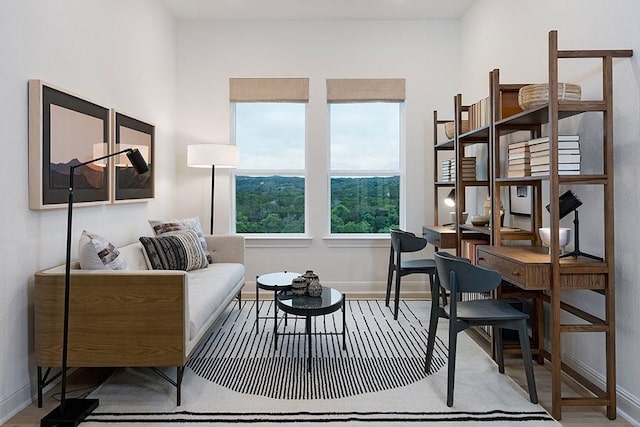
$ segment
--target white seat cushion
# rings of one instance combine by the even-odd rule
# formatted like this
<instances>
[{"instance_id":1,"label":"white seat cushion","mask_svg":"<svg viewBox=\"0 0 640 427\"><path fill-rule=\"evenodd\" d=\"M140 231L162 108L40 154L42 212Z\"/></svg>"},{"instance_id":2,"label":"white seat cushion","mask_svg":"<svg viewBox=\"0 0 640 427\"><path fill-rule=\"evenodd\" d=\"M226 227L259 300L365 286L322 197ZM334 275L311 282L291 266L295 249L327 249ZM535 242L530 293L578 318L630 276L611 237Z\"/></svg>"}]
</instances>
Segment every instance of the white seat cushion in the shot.
<instances>
[{"instance_id":1,"label":"white seat cushion","mask_svg":"<svg viewBox=\"0 0 640 427\"><path fill-rule=\"evenodd\" d=\"M197 270L193 270L188 273L188 280L189 328L189 339L193 338L207 322L208 320L220 305L222 301L229 297L230 293L239 281L243 280L245 269L244 265L233 263L213 263L207 268Z\"/></svg>"}]
</instances>

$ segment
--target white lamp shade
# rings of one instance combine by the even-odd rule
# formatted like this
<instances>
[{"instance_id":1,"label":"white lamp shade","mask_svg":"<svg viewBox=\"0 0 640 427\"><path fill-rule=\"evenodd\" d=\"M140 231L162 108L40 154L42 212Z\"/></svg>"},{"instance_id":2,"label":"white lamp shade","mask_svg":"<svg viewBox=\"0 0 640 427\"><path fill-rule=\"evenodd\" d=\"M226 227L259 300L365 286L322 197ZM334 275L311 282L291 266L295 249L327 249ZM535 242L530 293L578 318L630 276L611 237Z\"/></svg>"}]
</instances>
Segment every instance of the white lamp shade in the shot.
<instances>
[{"instance_id":1,"label":"white lamp shade","mask_svg":"<svg viewBox=\"0 0 640 427\"><path fill-rule=\"evenodd\" d=\"M217 168L234 168L238 166L239 162L239 151L237 145L223 144L196 144L187 146L187 162L189 167L197 167L210 168L214 166Z\"/></svg>"}]
</instances>

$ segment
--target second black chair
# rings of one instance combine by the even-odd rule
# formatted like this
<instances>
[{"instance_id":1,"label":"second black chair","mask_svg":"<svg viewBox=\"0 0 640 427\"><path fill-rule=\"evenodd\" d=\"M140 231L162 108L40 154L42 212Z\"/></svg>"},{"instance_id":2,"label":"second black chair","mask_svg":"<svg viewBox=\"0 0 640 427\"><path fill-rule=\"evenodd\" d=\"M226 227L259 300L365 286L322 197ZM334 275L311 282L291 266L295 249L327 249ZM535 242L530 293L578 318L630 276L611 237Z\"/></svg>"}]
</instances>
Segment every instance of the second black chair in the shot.
<instances>
[{"instance_id":1,"label":"second black chair","mask_svg":"<svg viewBox=\"0 0 640 427\"><path fill-rule=\"evenodd\" d=\"M398 316L400 296L401 277L411 274L423 273L429 275L430 287L433 288L435 278L436 268L434 259L420 259L402 260L402 254L407 253L420 251L426 247L427 242L424 238L418 237L412 233L398 229L390 229L391 245L388 272L385 304L389 307L391 289L394 275L395 273L394 312L394 319L397 320Z\"/></svg>"},{"instance_id":2,"label":"second black chair","mask_svg":"<svg viewBox=\"0 0 640 427\"><path fill-rule=\"evenodd\" d=\"M445 252L437 252L434 254L440 285L451 293L449 306L445 307L439 305L439 286L432 287L432 298L426 360L426 371L430 369L432 360L438 321L440 317L449 319L448 347L447 406L453 406L453 396L456 360L457 334L472 326L488 325L493 327L496 341L496 354L500 374L504 372L504 361L501 329L518 330L528 387L529 396L532 403L537 403L537 396L527 326L528 315L518 310L504 300L486 299L463 301L459 297L461 293L482 293L491 291L501 284L502 278L498 272L470 264L468 259L457 257Z\"/></svg>"}]
</instances>

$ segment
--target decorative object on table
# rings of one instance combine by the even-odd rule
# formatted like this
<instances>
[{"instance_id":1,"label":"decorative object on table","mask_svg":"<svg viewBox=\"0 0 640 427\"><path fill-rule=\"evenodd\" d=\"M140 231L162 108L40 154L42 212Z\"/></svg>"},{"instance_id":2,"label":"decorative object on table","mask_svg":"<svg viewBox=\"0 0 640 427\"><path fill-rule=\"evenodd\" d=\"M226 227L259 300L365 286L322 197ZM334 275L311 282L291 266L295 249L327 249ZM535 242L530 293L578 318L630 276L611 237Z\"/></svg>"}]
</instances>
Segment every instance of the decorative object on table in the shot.
<instances>
[{"instance_id":1,"label":"decorative object on table","mask_svg":"<svg viewBox=\"0 0 640 427\"><path fill-rule=\"evenodd\" d=\"M489 218L490 220L491 216L491 203L492 205L491 199L488 195L487 197L483 204L483 216ZM503 226L504 218L504 207L502 201L500 201L500 226Z\"/></svg>"},{"instance_id":2,"label":"decorative object on table","mask_svg":"<svg viewBox=\"0 0 640 427\"><path fill-rule=\"evenodd\" d=\"M63 331L61 381L61 392L60 405L54 409L41 420L41 426L77 425L89 415L99 404L98 399L84 399L80 398L66 399L66 380L69 325L70 281L71 259L71 249L72 217L74 197L74 183L75 169L102 160L121 154L126 154L132 166L138 174L143 174L149 170L140 152L135 149L128 148L122 151L109 154L84 162L71 165L69 169L67 230L65 273Z\"/></svg>"},{"instance_id":3,"label":"decorative object on table","mask_svg":"<svg viewBox=\"0 0 640 427\"><path fill-rule=\"evenodd\" d=\"M307 287L307 292L310 297L320 297L322 294L322 286L318 278L313 278Z\"/></svg>"},{"instance_id":4,"label":"decorative object on table","mask_svg":"<svg viewBox=\"0 0 640 427\"><path fill-rule=\"evenodd\" d=\"M307 288L308 286L306 278L303 276L299 276L294 278L293 278L291 283L292 285L292 291L293 295L300 296L304 296L307 292Z\"/></svg>"},{"instance_id":5,"label":"decorative object on table","mask_svg":"<svg viewBox=\"0 0 640 427\"><path fill-rule=\"evenodd\" d=\"M123 202L153 200L155 196L155 176L153 166L153 161L155 146L155 126L114 110L112 114L114 127L111 152L129 149L137 149L145 160L149 169L147 173L139 174L131 168L131 165L126 156L121 155L114 161L115 166L112 171L114 179L112 202L116 203Z\"/></svg>"},{"instance_id":6,"label":"decorative object on table","mask_svg":"<svg viewBox=\"0 0 640 427\"><path fill-rule=\"evenodd\" d=\"M601 261L603 261L603 258L588 254L580 251L579 244L579 226L578 209L582 204L581 200L570 190L568 190L559 197L559 219L561 219L573 211L574 213L574 250L569 253L563 254L559 257L567 257L571 256L575 258L581 256ZM547 211L550 211L550 203L546 207Z\"/></svg>"},{"instance_id":7,"label":"decorative object on table","mask_svg":"<svg viewBox=\"0 0 640 427\"><path fill-rule=\"evenodd\" d=\"M472 216L470 220L472 225L477 226L484 226L488 225L490 220L489 216L485 215L475 215L477 216Z\"/></svg>"},{"instance_id":8,"label":"decorative object on table","mask_svg":"<svg viewBox=\"0 0 640 427\"><path fill-rule=\"evenodd\" d=\"M110 109L70 94L40 80L29 80L28 86L29 98L29 208L35 210L66 207L70 166L80 166L80 159L94 158L108 154L108 147L110 139ZM109 185L111 178L110 170L105 164L94 164L77 170L75 197L76 204L92 205L109 203Z\"/></svg>"},{"instance_id":9,"label":"decorative object on table","mask_svg":"<svg viewBox=\"0 0 640 427\"><path fill-rule=\"evenodd\" d=\"M311 282L311 281L315 279L319 279L319 276L311 270L307 270L304 274L303 277L306 279L307 283L307 287Z\"/></svg>"},{"instance_id":10,"label":"decorative object on table","mask_svg":"<svg viewBox=\"0 0 640 427\"><path fill-rule=\"evenodd\" d=\"M445 132L446 137L450 139L454 138L454 122L446 122L444 126ZM461 135L470 131L470 125L468 120L462 120L461 123Z\"/></svg>"},{"instance_id":11,"label":"decorative object on table","mask_svg":"<svg viewBox=\"0 0 640 427\"><path fill-rule=\"evenodd\" d=\"M549 102L549 86L547 82L543 84L533 84L524 86L519 89L518 98L518 103L523 110L528 110L543 106ZM581 86L579 85L567 83L558 83L558 101L577 101L581 99Z\"/></svg>"},{"instance_id":12,"label":"decorative object on table","mask_svg":"<svg viewBox=\"0 0 640 427\"><path fill-rule=\"evenodd\" d=\"M189 167L211 168L211 197L210 201L211 205L210 229L210 233L213 234L214 216L214 200L215 178L215 171L216 167L221 168L234 168L238 166L239 162L239 152L237 146L229 144L196 144L187 146L187 162Z\"/></svg>"},{"instance_id":13,"label":"decorative object on table","mask_svg":"<svg viewBox=\"0 0 640 427\"><path fill-rule=\"evenodd\" d=\"M559 228L559 246L562 252L564 252L564 247L568 244L571 237L571 228ZM539 235L544 246L550 246L551 238L551 229L548 227L539 228Z\"/></svg>"}]
</instances>

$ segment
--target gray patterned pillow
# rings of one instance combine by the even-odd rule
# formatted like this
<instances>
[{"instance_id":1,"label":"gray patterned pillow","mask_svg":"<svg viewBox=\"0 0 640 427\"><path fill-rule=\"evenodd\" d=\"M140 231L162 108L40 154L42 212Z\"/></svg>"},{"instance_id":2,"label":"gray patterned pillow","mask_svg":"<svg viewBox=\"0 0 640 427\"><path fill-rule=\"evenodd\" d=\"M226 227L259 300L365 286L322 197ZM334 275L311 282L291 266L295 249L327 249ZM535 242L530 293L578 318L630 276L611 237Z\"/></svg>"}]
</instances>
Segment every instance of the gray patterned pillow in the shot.
<instances>
[{"instance_id":1,"label":"gray patterned pillow","mask_svg":"<svg viewBox=\"0 0 640 427\"><path fill-rule=\"evenodd\" d=\"M115 246L102 237L84 230L79 240L78 251L79 262L81 269L90 270L125 270L128 268L126 261Z\"/></svg>"},{"instance_id":2,"label":"gray patterned pillow","mask_svg":"<svg viewBox=\"0 0 640 427\"><path fill-rule=\"evenodd\" d=\"M170 235L188 230L192 230L196 232L199 241L206 256L209 263L212 263L212 259L209 253L203 230L198 217L190 217L192 218L174 219L162 221L160 220L150 220L148 221L156 236Z\"/></svg>"},{"instance_id":3,"label":"gray patterned pillow","mask_svg":"<svg viewBox=\"0 0 640 427\"><path fill-rule=\"evenodd\" d=\"M189 271L208 267L208 261L203 251L196 232L192 230L178 232L170 235L155 237L140 237L139 239L143 247L151 268L155 270L178 270Z\"/></svg>"}]
</instances>

